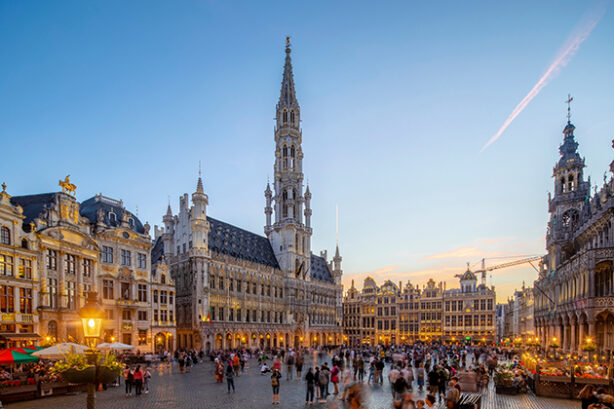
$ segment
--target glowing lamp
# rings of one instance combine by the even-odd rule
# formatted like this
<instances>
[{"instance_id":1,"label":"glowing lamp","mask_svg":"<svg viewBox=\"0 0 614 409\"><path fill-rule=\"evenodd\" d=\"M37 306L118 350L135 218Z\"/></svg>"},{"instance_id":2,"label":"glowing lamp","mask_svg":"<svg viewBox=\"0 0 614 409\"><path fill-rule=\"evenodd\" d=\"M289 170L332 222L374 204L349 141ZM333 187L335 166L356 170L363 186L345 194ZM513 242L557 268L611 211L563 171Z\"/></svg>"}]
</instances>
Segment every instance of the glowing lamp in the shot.
<instances>
[{"instance_id":1,"label":"glowing lamp","mask_svg":"<svg viewBox=\"0 0 614 409\"><path fill-rule=\"evenodd\" d=\"M102 329L102 324L105 313L99 305L97 299L97 292L89 292L88 295L86 304L79 310L79 314L82 324L85 341L92 349L95 345L97 340L100 336Z\"/></svg>"}]
</instances>

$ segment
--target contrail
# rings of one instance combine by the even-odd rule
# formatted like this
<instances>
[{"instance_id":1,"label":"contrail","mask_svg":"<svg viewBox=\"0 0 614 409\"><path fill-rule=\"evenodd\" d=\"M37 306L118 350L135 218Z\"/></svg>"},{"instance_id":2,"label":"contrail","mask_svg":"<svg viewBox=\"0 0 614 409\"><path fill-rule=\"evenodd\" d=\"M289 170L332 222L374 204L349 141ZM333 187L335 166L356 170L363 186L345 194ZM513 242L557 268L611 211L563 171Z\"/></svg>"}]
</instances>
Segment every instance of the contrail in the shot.
<instances>
[{"instance_id":1,"label":"contrail","mask_svg":"<svg viewBox=\"0 0 614 409\"><path fill-rule=\"evenodd\" d=\"M600 2L598 6L583 18L565 44L562 49L544 74L529 92L515 108L496 133L482 148L479 152L483 152L489 146L496 141L511 123L538 94L561 69L565 67L578 50L580 46L589 36L605 12L605 2Z\"/></svg>"}]
</instances>

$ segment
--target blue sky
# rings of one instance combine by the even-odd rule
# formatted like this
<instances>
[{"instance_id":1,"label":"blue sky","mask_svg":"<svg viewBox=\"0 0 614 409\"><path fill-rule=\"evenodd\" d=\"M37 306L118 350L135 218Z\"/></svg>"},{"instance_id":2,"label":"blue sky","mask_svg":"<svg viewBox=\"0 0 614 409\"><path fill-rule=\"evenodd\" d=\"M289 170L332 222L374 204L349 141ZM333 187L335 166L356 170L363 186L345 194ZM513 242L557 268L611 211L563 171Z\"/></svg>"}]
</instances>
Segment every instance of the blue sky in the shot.
<instances>
[{"instance_id":1,"label":"blue sky","mask_svg":"<svg viewBox=\"0 0 614 409\"><path fill-rule=\"evenodd\" d=\"M335 248L335 204L340 212L340 247L344 258L345 282L372 274L378 279L410 280L422 284L431 275L452 285L453 274L462 271L467 260L544 252L546 200L565 122L567 93L574 95L572 119L591 180L601 183L612 157L614 94L614 14L609 3L560 1L522 2L362 2L92 1L1 1L0 6L0 137L5 155L0 164L0 176L13 196L58 190L57 180L70 173L81 201L99 192L120 199L144 221L160 225L169 194L175 210L179 194L194 191L200 159L212 216L261 234L264 222L264 189L273 167L273 117L281 80L285 35L292 36L295 80L302 111L304 168L313 196L313 251ZM479 152L549 66L585 13L599 4L606 6L606 13L570 61L487 150ZM492 281L499 290L500 301L524 280L531 283L536 275L530 267L494 271Z\"/></svg>"}]
</instances>

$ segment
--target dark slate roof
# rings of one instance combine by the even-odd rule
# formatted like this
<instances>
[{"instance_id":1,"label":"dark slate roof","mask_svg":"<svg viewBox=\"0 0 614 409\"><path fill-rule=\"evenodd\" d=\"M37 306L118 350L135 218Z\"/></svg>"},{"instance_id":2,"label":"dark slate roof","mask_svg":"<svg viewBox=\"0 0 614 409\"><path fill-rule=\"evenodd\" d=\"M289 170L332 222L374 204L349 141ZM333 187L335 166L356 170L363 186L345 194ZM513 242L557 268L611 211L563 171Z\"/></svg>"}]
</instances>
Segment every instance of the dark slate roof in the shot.
<instances>
[{"instance_id":1,"label":"dark slate roof","mask_svg":"<svg viewBox=\"0 0 614 409\"><path fill-rule=\"evenodd\" d=\"M164 254L164 243L161 236L155 240L155 241L151 251L151 262L152 266L160 260Z\"/></svg>"},{"instance_id":2,"label":"dark slate roof","mask_svg":"<svg viewBox=\"0 0 614 409\"><path fill-rule=\"evenodd\" d=\"M322 257L311 254L311 279L332 283L335 282L331 272L325 259Z\"/></svg>"},{"instance_id":3,"label":"dark slate roof","mask_svg":"<svg viewBox=\"0 0 614 409\"><path fill-rule=\"evenodd\" d=\"M210 217L206 217L210 224L209 241L209 247L210 251L261 264L275 268L280 268L268 238L264 237Z\"/></svg>"},{"instance_id":4,"label":"dark slate roof","mask_svg":"<svg viewBox=\"0 0 614 409\"><path fill-rule=\"evenodd\" d=\"M124 212L134 219L134 230L140 234L144 234L145 230L142 223L135 215L119 205L112 204L110 201L103 197L95 196L81 203L80 210L80 215L86 217L90 223L95 224L97 221L97 211L102 208L104 212L104 224L110 227L120 227ZM112 210L116 216L115 221L110 220L109 214Z\"/></svg>"},{"instance_id":5,"label":"dark slate roof","mask_svg":"<svg viewBox=\"0 0 614 409\"><path fill-rule=\"evenodd\" d=\"M25 217L24 224L28 224L40 215L46 205L53 205L55 202L55 197L57 193L46 193L42 194L21 196L13 196L10 200L13 205L20 205L23 209L23 214Z\"/></svg>"}]
</instances>

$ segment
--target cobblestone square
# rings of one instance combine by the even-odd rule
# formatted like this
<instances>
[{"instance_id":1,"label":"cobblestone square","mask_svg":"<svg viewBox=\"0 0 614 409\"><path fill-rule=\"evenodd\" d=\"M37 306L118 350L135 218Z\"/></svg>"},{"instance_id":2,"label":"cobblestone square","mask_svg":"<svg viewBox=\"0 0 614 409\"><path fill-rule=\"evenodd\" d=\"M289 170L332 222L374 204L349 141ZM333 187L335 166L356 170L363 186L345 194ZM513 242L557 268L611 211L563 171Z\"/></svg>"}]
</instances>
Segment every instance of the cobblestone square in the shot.
<instances>
[{"instance_id":1,"label":"cobblestone square","mask_svg":"<svg viewBox=\"0 0 614 409\"><path fill-rule=\"evenodd\" d=\"M178 366L162 365L155 369L151 383L150 393L139 396L126 397L123 384L119 387L112 387L105 391L97 393L96 409L167 409L176 408L197 409L201 408L212 409L222 408L226 409L263 408L272 407L270 378L259 374L256 359L250 360L245 373L235 379L236 392L228 394L226 384L216 383L213 377L213 366L211 362L206 362L193 366L190 373L179 373ZM565 409L578 408L580 404L575 401L542 398L531 395L496 395L491 388L484 394L482 409L513 409L517 408L538 409ZM277 408L284 409L308 407L318 408L343 408L342 401L330 396L326 404L305 405L305 381L296 379L295 373L292 380L287 380L285 372L281 381L280 394L280 403ZM46 409L50 408L73 409L86 408L86 393L80 393L76 395L54 397L8 404L3 405L10 409ZM391 409L392 397L387 379L382 386L375 385L371 387L368 409ZM415 399L424 398L426 393L415 394ZM310 366L306 363L305 370ZM386 379L387 369L384 375Z\"/></svg>"}]
</instances>

